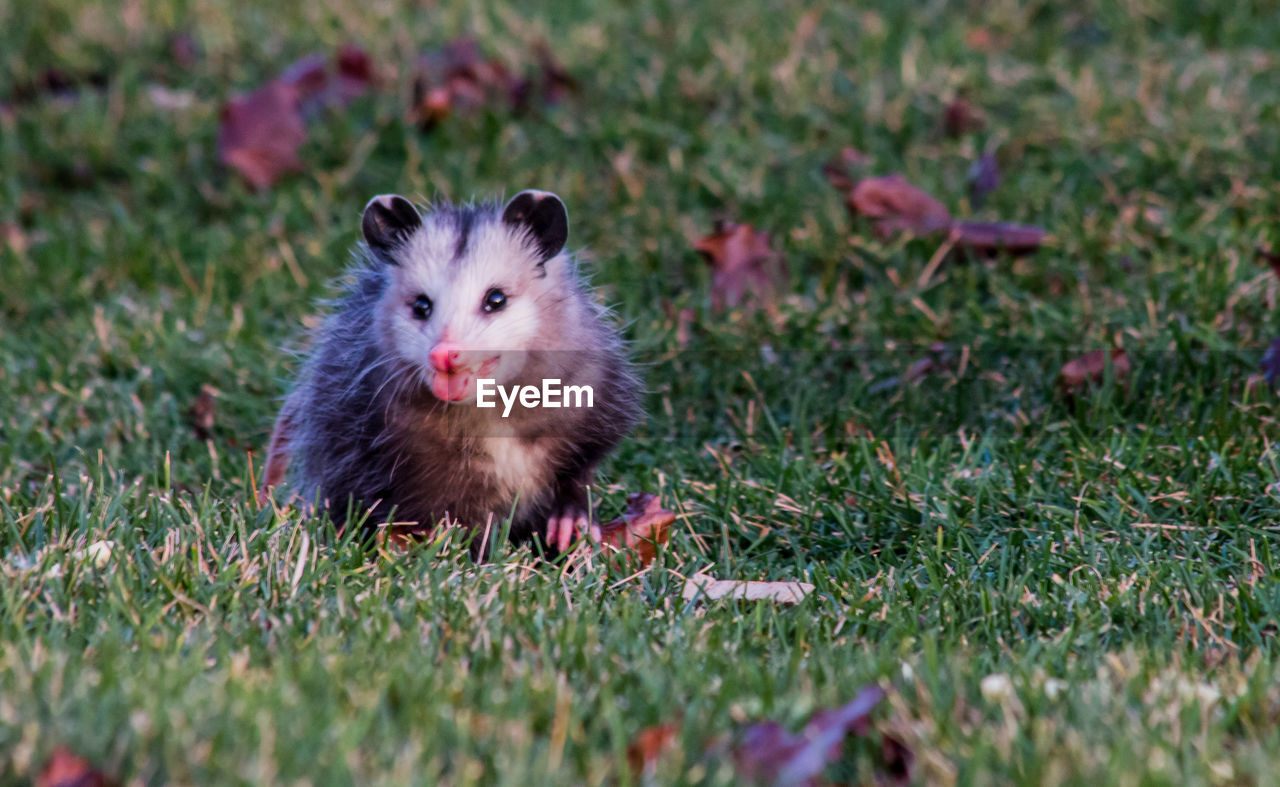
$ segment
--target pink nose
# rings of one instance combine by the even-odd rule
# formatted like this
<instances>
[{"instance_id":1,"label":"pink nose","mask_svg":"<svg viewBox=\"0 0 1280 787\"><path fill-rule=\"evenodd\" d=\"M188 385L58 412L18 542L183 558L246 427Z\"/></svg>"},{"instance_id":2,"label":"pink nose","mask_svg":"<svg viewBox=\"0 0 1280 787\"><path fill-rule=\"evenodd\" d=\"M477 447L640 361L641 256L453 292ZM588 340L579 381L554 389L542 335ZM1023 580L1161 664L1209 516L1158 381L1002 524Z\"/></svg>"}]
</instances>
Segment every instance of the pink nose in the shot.
<instances>
[{"instance_id":1,"label":"pink nose","mask_svg":"<svg viewBox=\"0 0 1280 787\"><path fill-rule=\"evenodd\" d=\"M429 359L432 366L436 371L444 373L451 373L457 369L459 365L460 350L456 345L441 343L433 348L429 354Z\"/></svg>"}]
</instances>

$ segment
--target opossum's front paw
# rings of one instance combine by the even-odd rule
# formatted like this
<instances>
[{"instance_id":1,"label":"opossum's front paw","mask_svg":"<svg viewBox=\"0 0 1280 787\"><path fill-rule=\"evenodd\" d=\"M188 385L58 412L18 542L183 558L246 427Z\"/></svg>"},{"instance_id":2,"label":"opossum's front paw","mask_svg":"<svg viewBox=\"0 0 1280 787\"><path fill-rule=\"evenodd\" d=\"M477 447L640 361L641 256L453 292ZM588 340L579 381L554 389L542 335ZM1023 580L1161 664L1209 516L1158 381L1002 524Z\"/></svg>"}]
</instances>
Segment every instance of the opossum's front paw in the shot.
<instances>
[{"instance_id":1,"label":"opossum's front paw","mask_svg":"<svg viewBox=\"0 0 1280 787\"><path fill-rule=\"evenodd\" d=\"M585 535L589 536L593 543L598 543L601 537L600 526L591 520L590 513L578 507L570 507L553 512L548 519L545 541L548 547L552 547L562 554L568 551L570 545Z\"/></svg>"}]
</instances>

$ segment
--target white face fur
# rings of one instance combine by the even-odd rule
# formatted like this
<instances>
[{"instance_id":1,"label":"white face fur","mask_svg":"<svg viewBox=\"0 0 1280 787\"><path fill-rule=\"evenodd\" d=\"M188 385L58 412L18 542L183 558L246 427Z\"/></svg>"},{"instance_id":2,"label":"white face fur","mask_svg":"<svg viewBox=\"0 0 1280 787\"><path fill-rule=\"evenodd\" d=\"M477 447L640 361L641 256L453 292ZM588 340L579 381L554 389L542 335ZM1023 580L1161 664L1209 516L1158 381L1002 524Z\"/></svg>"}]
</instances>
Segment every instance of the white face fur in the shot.
<instances>
[{"instance_id":1,"label":"white face fur","mask_svg":"<svg viewBox=\"0 0 1280 787\"><path fill-rule=\"evenodd\" d=\"M365 233L371 249L389 263L390 282L374 315L386 350L411 363L437 399L458 404L474 401L477 378L492 378L500 385L511 384L525 367L528 351L563 348L555 326L546 323L564 309L574 307L573 299L563 298L567 287L574 287L571 259L559 253L568 226L559 198L539 192L525 192L513 199L503 213L489 209L448 208L423 216L416 228L402 198L377 197L366 210ZM529 208L529 194L542 203L532 221L520 221L517 199Z\"/></svg>"}]
</instances>

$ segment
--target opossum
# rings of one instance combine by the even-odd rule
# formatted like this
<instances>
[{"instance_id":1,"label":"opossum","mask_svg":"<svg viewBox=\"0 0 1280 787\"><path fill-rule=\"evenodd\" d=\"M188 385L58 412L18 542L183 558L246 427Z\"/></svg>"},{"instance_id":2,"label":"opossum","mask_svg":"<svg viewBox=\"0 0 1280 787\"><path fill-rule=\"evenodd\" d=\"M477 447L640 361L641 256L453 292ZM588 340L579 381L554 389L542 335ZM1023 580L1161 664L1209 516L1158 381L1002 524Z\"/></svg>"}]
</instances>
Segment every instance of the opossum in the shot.
<instances>
[{"instance_id":1,"label":"opossum","mask_svg":"<svg viewBox=\"0 0 1280 787\"><path fill-rule=\"evenodd\" d=\"M369 527L391 520L433 527L442 522L495 531L510 517L510 538L517 543L539 536L550 554L562 552L584 535L599 538L586 495L596 467L640 420L641 384L609 312L596 303L573 255L564 251L569 217L559 196L529 189L505 203L416 205L400 195L376 195L366 206L348 287L332 304L274 426L262 487L263 498L283 481L301 501L325 510L340 528L357 516ZM558 407L526 406L533 397L510 395L516 386L544 388L557 379L561 390L575 389L580 399Z\"/></svg>"}]
</instances>

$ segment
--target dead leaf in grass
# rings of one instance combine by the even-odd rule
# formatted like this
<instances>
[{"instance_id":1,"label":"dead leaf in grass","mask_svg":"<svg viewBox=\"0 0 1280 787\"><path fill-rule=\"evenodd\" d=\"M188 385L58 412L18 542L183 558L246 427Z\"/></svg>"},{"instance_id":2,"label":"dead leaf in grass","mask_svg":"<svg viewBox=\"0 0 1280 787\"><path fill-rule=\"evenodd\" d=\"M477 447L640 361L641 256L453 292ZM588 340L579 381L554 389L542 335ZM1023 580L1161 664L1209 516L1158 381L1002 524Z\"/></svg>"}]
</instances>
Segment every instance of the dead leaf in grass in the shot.
<instances>
[{"instance_id":1,"label":"dead leaf in grass","mask_svg":"<svg viewBox=\"0 0 1280 787\"><path fill-rule=\"evenodd\" d=\"M204 385L196 399L187 411L188 418L195 436L201 441L210 439L215 421L216 401L217 391L212 386Z\"/></svg>"},{"instance_id":2,"label":"dead leaf in grass","mask_svg":"<svg viewBox=\"0 0 1280 787\"><path fill-rule=\"evenodd\" d=\"M840 154L823 165L823 172L828 181L838 190L846 192L850 191L857 182L850 174L854 169L871 165L871 158L864 153L853 147L847 146L842 148Z\"/></svg>"},{"instance_id":3,"label":"dead leaf in grass","mask_svg":"<svg viewBox=\"0 0 1280 787\"><path fill-rule=\"evenodd\" d=\"M874 220L877 233L883 238L904 230L920 235L926 235L947 228L951 223L951 215L943 204L922 190L908 183L901 175L893 175L865 178L857 183L846 197L846 204L855 215L862 215Z\"/></svg>"},{"instance_id":4,"label":"dead leaf in grass","mask_svg":"<svg viewBox=\"0 0 1280 787\"><path fill-rule=\"evenodd\" d=\"M949 242L955 249L985 256L1007 253L1013 255L1027 254L1039 248L1047 237L1045 231L1038 226L996 222L955 221L944 205L926 192L912 185L898 174L866 178L856 183L846 196L846 204L852 214L866 216L873 221L876 232L883 240L904 231L922 236L944 231L949 232ZM993 187L992 180L998 178L993 157L986 165L977 165L980 171L970 174L984 181L982 188ZM839 185L839 177L832 181Z\"/></svg>"},{"instance_id":5,"label":"dead leaf in grass","mask_svg":"<svg viewBox=\"0 0 1280 787\"><path fill-rule=\"evenodd\" d=\"M105 90L109 81L108 72L102 70L84 71L69 71L58 68L47 68L33 79L13 85L10 97L14 104L30 103L44 96L52 96L73 101L82 89Z\"/></svg>"},{"instance_id":6,"label":"dead leaf in grass","mask_svg":"<svg viewBox=\"0 0 1280 787\"><path fill-rule=\"evenodd\" d=\"M731 308L748 301L753 301L760 305L772 306L777 281L786 274L785 260L771 246L769 233L755 230L751 225L728 222L718 222L713 233L699 240L695 245L695 250L702 254L713 269L712 290L712 304L715 309Z\"/></svg>"},{"instance_id":7,"label":"dead leaf in grass","mask_svg":"<svg viewBox=\"0 0 1280 787\"><path fill-rule=\"evenodd\" d=\"M410 112L412 120L425 128L431 128L455 112L467 113L495 101L511 101L516 86L506 66L496 59L485 59L475 39L464 38L452 41L440 49L427 52L419 57L415 69L413 106Z\"/></svg>"},{"instance_id":8,"label":"dead leaf in grass","mask_svg":"<svg viewBox=\"0 0 1280 787\"><path fill-rule=\"evenodd\" d=\"M970 49L980 52L988 53L1000 51L1007 48L1009 43L1006 37L996 35L986 28L971 28L965 32L965 43Z\"/></svg>"},{"instance_id":9,"label":"dead leaf in grass","mask_svg":"<svg viewBox=\"0 0 1280 787\"><path fill-rule=\"evenodd\" d=\"M781 785L813 785L829 763L839 758L843 743L849 733L866 734L870 729L870 714L885 696L878 686L867 686L860 691L851 702L838 708L816 712L799 735L789 733L777 722L770 721L751 725L743 734L733 751L734 761L740 774L748 780Z\"/></svg>"},{"instance_id":10,"label":"dead leaf in grass","mask_svg":"<svg viewBox=\"0 0 1280 787\"><path fill-rule=\"evenodd\" d=\"M663 509L658 495L642 493L628 495L626 511L622 517L603 524L601 528L601 546L616 552L630 550L627 556L629 560L634 559L641 567L650 564L656 557L657 547L668 542L670 535L670 527L675 521L675 513Z\"/></svg>"},{"instance_id":11,"label":"dead leaf in grass","mask_svg":"<svg viewBox=\"0 0 1280 787\"><path fill-rule=\"evenodd\" d=\"M638 733L627 748L627 757L629 766L634 779L652 778L659 761L675 740L678 727L670 722L645 728Z\"/></svg>"},{"instance_id":12,"label":"dead leaf in grass","mask_svg":"<svg viewBox=\"0 0 1280 787\"><path fill-rule=\"evenodd\" d=\"M882 773L888 783L893 784L910 784L915 757L914 752L899 738L886 732L881 739L881 749Z\"/></svg>"},{"instance_id":13,"label":"dead leaf in grass","mask_svg":"<svg viewBox=\"0 0 1280 787\"><path fill-rule=\"evenodd\" d=\"M1280 278L1280 252L1275 251L1268 245L1264 245L1256 248L1256 253L1260 260L1268 264L1276 277Z\"/></svg>"},{"instance_id":14,"label":"dead leaf in grass","mask_svg":"<svg viewBox=\"0 0 1280 787\"><path fill-rule=\"evenodd\" d=\"M377 72L369 56L361 49L350 44L341 46L336 57L336 74L332 84L334 97L341 103L346 103L363 94L378 83Z\"/></svg>"},{"instance_id":15,"label":"dead leaf in grass","mask_svg":"<svg viewBox=\"0 0 1280 787\"><path fill-rule=\"evenodd\" d=\"M985 200L986 196L999 187L1001 180L1000 170L994 154L986 153L977 159L971 166L967 175L967 181L971 198L975 206L980 206Z\"/></svg>"},{"instance_id":16,"label":"dead leaf in grass","mask_svg":"<svg viewBox=\"0 0 1280 787\"><path fill-rule=\"evenodd\" d=\"M17 224L7 223L0 222L0 247L8 247L18 254L22 253L29 247L28 237Z\"/></svg>"},{"instance_id":17,"label":"dead leaf in grass","mask_svg":"<svg viewBox=\"0 0 1280 787\"><path fill-rule=\"evenodd\" d=\"M961 221L954 224L951 231L951 236L960 249L987 256L1005 253L1015 256L1032 253L1042 245L1047 233L1040 227L1002 222L979 222Z\"/></svg>"},{"instance_id":18,"label":"dead leaf in grass","mask_svg":"<svg viewBox=\"0 0 1280 787\"><path fill-rule=\"evenodd\" d=\"M104 787L115 784L115 781L96 769L85 759L76 755L67 746L61 746L55 749L36 780L36 787Z\"/></svg>"},{"instance_id":19,"label":"dead leaf in grass","mask_svg":"<svg viewBox=\"0 0 1280 787\"><path fill-rule=\"evenodd\" d=\"M1069 395L1079 392L1089 385L1103 380L1109 362L1113 379L1120 381L1127 377L1131 370L1130 363L1124 350L1119 348L1112 348L1109 353L1105 350L1096 350L1070 361L1063 366L1058 377L1058 384L1063 393Z\"/></svg>"},{"instance_id":20,"label":"dead leaf in grass","mask_svg":"<svg viewBox=\"0 0 1280 787\"><path fill-rule=\"evenodd\" d=\"M1261 366L1264 378L1269 385L1274 389L1280 379L1280 339L1275 339L1270 343L1261 360Z\"/></svg>"},{"instance_id":21,"label":"dead leaf in grass","mask_svg":"<svg viewBox=\"0 0 1280 787\"><path fill-rule=\"evenodd\" d=\"M351 46L344 46L338 51L332 71L327 59L318 54L305 57L293 63L278 77L252 92L232 98L223 106L218 144L220 160L237 170L255 189L267 189L283 175L303 170L297 151L307 138L304 118L324 107L345 105L375 83L376 77L372 63L363 51Z\"/></svg>"},{"instance_id":22,"label":"dead leaf in grass","mask_svg":"<svg viewBox=\"0 0 1280 787\"><path fill-rule=\"evenodd\" d=\"M532 81L532 86L542 101L548 104L555 104L579 92L579 84L576 78L561 64L545 41L540 41L533 47L538 66L537 75ZM523 103L513 96L513 101L518 107ZM525 96L524 103L528 100L529 96Z\"/></svg>"},{"instance_id":23,"label":"dead leaf in grass","mask_svg":"<svg viewBox=\"0 0 1280 787\"><path fill-rule=\"evenodd\" d=\"M170 57L180 66L190 69L198 65L202 57L201 48L192 35L187 32L176 32L169 36L167 44Z\"/></svg>"},{"instance_id":24,"label":"dead leaf in grass","mask_svg":"<svg viewBox=\"0 0 1280 787\"><path fill-rule=\"evenodd\" d=\"M754 601L765 600L785 604L799 603L814 590L814 585L802 582L721 580L698 572L688 579L683 586L682 596L686 602L701 599L712 600L726 598Z\"/></svg>"},{"instance_id":25,"label":"dead leaf in grass","mask_svg":"<svg viewBox=\"0 0 1280 787\"><path fill-rule=\"evenodd\" d=\"M231 98L223 107L218 145L220 160L235 169L256 189L266 190L282 175L303 170L297 151L307 137L300 110L300 94L296 85L275 80L248 94Z\"/></svg>"},{"instance_id":26,"label":"dead leaf in grass","mask_svg":"<svg viewBox=\"0 0 1280 787\"><path fill-rule=\"evenodd\" d=\"M943 125L946 135L953 138L957 138L967 133L981 130L985 126L985 121L980 112L973 104L963 97L957 97L948 104L944 110Z\"/></svg>"}]
</instances>

